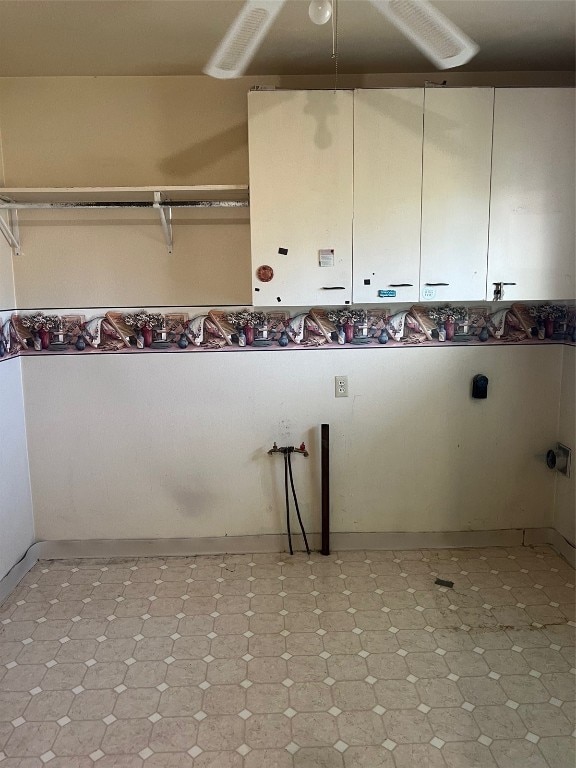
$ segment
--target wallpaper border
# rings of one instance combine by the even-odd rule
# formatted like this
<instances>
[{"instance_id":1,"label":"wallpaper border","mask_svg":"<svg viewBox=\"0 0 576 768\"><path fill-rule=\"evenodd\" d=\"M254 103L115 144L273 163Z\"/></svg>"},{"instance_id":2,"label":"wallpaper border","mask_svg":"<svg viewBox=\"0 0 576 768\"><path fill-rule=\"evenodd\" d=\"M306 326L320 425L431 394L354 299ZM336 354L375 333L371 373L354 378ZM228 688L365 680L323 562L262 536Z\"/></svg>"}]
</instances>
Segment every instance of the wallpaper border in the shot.
<instances>
[{"instance_id":1,"label":"wallpaper border","mask_svg":"<svg viewBox=\"0 0 576 768\"><path fill-rule=\"evenodd\" d=\"M387 307L304 308L256 310L252 307L161 307L142 309L131 308L85 309L31 310L0 310L0 362L17 357L42 357L48 355L74 355L225 352L290 351L313 349L350 349L491 346L558 344L576 346L576 307L572 304L534 304L514 303L508 306L475 303L461 306L424 304Z\"/></svg>"}]
</instances>

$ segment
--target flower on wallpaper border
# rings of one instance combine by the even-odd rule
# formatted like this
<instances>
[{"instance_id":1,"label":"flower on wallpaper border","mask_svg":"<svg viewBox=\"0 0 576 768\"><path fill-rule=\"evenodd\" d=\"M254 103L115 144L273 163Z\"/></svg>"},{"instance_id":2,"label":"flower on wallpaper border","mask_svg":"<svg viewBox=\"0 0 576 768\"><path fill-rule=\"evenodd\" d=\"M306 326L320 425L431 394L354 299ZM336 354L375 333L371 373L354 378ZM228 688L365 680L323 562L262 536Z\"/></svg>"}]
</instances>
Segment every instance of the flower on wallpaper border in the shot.
<instances>
[{"instance_id":1,"label":"flower on wallpaper border","mask_svg":"<svg viewBox=\"0 0 576 768\"><path fill-rule=\"evenodd\" d=\"M455 307L448 305L441 306L428 308L427 312L430 318L436 323L455 322L465 320L467 317L467 309L464 307Z\"/></svg>"},{"instance_id":2,"label":"flower on wallpaper border","mask_svg":"<svg viewBox=\"0 0 576 768\"><path fill-rule=\"evenodd\" d=\"M20 321L24 328L35 330L51 330L59 327L61 321L57 315L45 315L41 312L38 312L31 315L21 316Z\"/></svg>"},{"instance_id":3,"label":"flower on wallpaper border","mask_svg":"<svg viewBox=\"0 0 576 768\"><path fill-rule=\"evenodd\" d=\"M128 314L124 315L124 321L128 327L136 329L148 328L149 329L156 329L164 327L164 316L160 313L150 313L145 310L141 310L132 314Z\"/></svg>"},{"instance_id":4,"label":"flower on wallpaper border","mask_svg":"<svg viewBox=\"0 0 576 768\"><path fill-rule=\"evenodd\" d=\"M327 316L330 321L338 325L353 324L367 321L368 311L363 309L357 310L347 308L345 309L331 310L327 312Z\"/></svg>"},{"instance_id":5,"label":"flower on wallpaper border","mask_svg":"<svg viewBox=\"0 0 576 768\"><path fill-rule=\"evenodd\" d=\"M534 305L529 308L529 314L538 320L542 320L551 319L565 321L567 314L567 310L566 306L553 304L543 304L539 305Z\"/></svg>"},{"instance_id":6,"label":"flower on wallpaper border","mask_svg":"<svg viewBox=\"0 0 576 768\"><path fill-rule=\"evenodd\" d=\"M227 314L226 319L235 327L239 330L248 326L251 327L258 327L267 325L269 318L268 314L264 312L251 311L247 310L240 310L242 311L232 312Z\"/></svg>"}]
</instances>

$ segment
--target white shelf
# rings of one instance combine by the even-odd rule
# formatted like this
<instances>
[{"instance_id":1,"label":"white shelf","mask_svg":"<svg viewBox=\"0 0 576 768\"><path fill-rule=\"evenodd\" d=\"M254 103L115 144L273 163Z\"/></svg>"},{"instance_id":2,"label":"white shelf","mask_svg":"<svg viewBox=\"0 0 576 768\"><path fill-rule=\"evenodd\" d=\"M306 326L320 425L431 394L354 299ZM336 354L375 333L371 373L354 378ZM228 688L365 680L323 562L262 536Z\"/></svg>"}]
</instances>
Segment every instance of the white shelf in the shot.
<instances>
[{"instance_id":1,"label":"white shelf","mask_svg":"<svg viewBox=\"0 0 576 768\"><path fill-rule=\"evenodd\" d=\"M42 209L48 210L126 208L148 208L157 210L169 253L172 253L172 208L234 207L249 207L249 189L247 185L204 185L198 186L94 187L33 188L29 187L0 187L0 212L7 212L8 222L0 216L0 230L16 254L20 254L18 222L17 214L19 210Z\"/></svg>"},{"instance_id":2,"label":"white shelf","mask_svg":"<svg viewBox=\"0 0 576 768\"><path fill-rule=\"evenodd\" d=\"M199 201L248 200L248 185L205 185L203 186L154 186L132 187L64 187L60 188L0 187L0 198L8 199L16 203L93 202L154 202L154 192L160 192L164 201Z\"/></svg>"}]
</instances>

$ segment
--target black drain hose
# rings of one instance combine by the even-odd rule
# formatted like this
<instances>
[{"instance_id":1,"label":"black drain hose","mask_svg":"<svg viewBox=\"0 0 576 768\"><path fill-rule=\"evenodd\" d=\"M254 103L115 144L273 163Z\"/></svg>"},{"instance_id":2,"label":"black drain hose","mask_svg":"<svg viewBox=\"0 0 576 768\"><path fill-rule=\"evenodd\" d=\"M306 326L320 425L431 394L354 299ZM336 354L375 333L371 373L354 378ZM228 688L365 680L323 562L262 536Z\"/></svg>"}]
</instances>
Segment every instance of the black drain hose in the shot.
<instances>
[{"instance_id":1,"label":"black drain hose","mask_svg":"<svg viewBox=\"0 0 576 768\"><path fill-rule=\"evenodd\" d=\"M285 460L287 454L287 462L290 481L296 511L298 520L302 533L308 556L310 554L310 550L306 534L301 517L294 483L291 462L291 452L287 452L285 455ZM292 547L290 539L290 529L288 526L291 555L292 553ZM286 485L286 499L288 499L288 490ZM286 481L286 475L285 477L285 483Z\"/></svg>"}]
</instances>

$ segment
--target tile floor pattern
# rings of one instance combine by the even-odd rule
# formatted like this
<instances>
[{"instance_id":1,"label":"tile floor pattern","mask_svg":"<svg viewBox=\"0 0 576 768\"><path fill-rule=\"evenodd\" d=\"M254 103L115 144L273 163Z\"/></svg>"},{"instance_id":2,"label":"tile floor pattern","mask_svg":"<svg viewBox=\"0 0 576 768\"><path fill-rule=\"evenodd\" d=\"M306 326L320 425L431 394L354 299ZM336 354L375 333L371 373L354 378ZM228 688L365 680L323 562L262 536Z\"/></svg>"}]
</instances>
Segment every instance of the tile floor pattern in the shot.
<instances>
[{"instance_id":1,"label":"tile floor pattern","mask_svg":"<svg viewBox=\"0 0 576 768\"><path fill-rule=\"evenodd\" d=\"M0 768L269 768L572 768L575 764L575 658L574 571L548 548L405 551L339 552L329 557L276 554L39 562L0 609ZM454 581L454 589L434 585L436 576Z\"/></svg>"}]
</instances>

